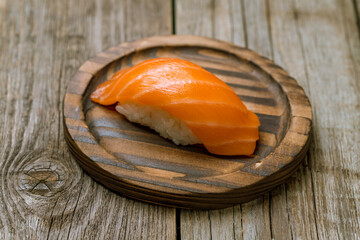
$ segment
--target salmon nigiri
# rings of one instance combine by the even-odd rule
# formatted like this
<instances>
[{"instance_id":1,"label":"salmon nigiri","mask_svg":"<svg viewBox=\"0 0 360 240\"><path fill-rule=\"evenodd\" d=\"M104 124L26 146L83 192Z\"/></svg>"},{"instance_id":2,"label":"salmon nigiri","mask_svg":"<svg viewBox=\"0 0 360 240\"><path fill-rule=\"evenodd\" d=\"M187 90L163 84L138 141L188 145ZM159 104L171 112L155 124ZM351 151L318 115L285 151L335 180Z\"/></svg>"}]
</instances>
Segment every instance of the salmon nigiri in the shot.
<instances>
[{"instance_id":1,"label":"salmon nigiri","mask_svg":"<svg viewBox=\"0 0 360 240\"><path fill-rule=\"evenodd\" d=\"M221 155L251 155L255 150L256 142L259 138L258 128L260 124L258 118L253 112L249 111L233 90L216 76L197 65L185 60L169 58L157 58L144 61L130 68L116 72L111 79L99 85L96 90L92 93L91 98L94 102L104 105L110 105L117 104L115 109L129 120L152 128L162 136L171 140L176 144L203 144L210 153Z\"/></svg>"}]
</instances>

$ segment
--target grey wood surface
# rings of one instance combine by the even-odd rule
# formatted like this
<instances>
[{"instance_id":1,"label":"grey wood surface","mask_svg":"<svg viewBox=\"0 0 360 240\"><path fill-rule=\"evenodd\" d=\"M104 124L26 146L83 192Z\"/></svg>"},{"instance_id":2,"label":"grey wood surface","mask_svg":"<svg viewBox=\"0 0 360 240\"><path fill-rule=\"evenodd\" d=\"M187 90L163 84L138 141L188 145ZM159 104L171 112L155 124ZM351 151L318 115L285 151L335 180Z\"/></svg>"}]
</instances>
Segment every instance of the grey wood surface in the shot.
<instances>
[{"instance_id":1,"label":"grey wood surface","mask_svg":"<svg viewBox=\"0 0 360 240\"><path fill-rule=\"evenodd\" d=\"M360 65L359 0L294 0L290 1L274 0L182 0L166 1L64 0L54 1L32 0L0 0L0 207L0 239L225 239L360 239L360 94ZM270 58L283 67L301 83L311 100L314 117L312 143L304 165L284 184L260 198L248 203L221 210L206 211L180 210L151 205L121 197L95 182L82 171L69 153L64 140L61 110L65 87L72 74L87 59L102 50L125 41L134 40L153 35L194 34L230 41L250 48Z\"/></svg>"},{"instance_id":2,"label":"grey wood surface","mask_svg":"<svg viewBox=\"0 0 360 240\"><path fill-rule=\"evenodd\" d=\"M10 0L0 2L1 41L0 68L0 180L0 239L164 239L174 239L176 234L176 210L129 200L111 192L94 181L83 172L69 153L63 136L62 111L62 103L66 85L74 72L85 60L104 49L125 41L137 39L152 35L171 34L172 30L170 2L156 1L45 1L41 0L35 1Z\"/></svg>"},{"instance_id":3,"label":"grey wood surface","mask_svg":"<svg viewBox=\"0 0 360 240\"><path fill-rule=\"evenodd\" d=\"M313 129L313 140L305 163L295 175L287 182L263 197L252 202L224 210L216 211L181 211L181 236L185 239L307 239L358 239L360 226L360 174L359 156L360 148L359 114L360 54L359 29L355 1L314 1L310 0L288 1L277 0L211 1L197 1L195 7L192 1L177 1L176 10L176 30L178 34L197 34L232 41L238 44L242 44L272 59L291 73L301 84L312 101L314 118ZM221 27L232 30L231 34L223 34ZM197 9L204 11L204 15L192 13ZM228 16L227 21L221 16Z\"/></svg>"}]
</instances>

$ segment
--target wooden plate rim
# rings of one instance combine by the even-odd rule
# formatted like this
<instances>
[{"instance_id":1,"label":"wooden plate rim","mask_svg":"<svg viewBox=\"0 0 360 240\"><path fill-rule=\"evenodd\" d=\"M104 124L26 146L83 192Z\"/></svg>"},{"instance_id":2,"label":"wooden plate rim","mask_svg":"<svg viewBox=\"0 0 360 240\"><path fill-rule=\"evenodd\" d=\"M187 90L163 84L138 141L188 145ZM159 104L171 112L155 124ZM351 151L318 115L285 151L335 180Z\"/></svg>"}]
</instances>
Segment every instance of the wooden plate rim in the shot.
<instances>
[{"instance_id":1,"label":"wooden plate rim","mask_svg":"<svg viewBox=\"0 0 360 240\"><path fill-rule=\"evenodd\" d=\"M205 47L229 53L246 60L262 69L265 72L276 82L277 82L288 99L290 110L290 121L288 130L284 137L272 153L268 155L264 158L238 171L230 173L235 175L241 172L258 176L252 183L236 188L240 193L242 188L248 188L251 186L261 185L269 177L281 171L293 162L293 160L303 154L307 150L312 123L312 117L311 104L302 87L298 85L297 81L288 74L285 70L278 66L272 61L248 49L240 47L231 43L208 38L188 35L184 36L171 35L169 36L160 36L152 37L132 42L127 42L108 49L87 60L78 70L69 82L64 98L64 105L63 110L65 130L68 132L68 136L73 140L76 134L72 133L68 130L72 125L71 121L75 119L79 120L79 125L87 127L82 109L82 98L92 78L105 67L115 61L133 52L136 52L155 47L182 47L186 46L193 47ZM264 175L258 175L257 170L262 165L271 167L275 170ZM67 103L74 100L81 104L75 108ZM67 142L70 144L74 144L79 150L84 151L75 141ZM99 163L93 162L101 169L106 171ZM121 177L119 181L126 181L127 177ZM229 191L229 195L233 195L234 191ZM224 177L229 177L229 174L224 174ZM299 128L299 122L303 125ZM302 161L296 161L298 165ZM221 193L222 197L227 193ZM90 129L86 130L91 134ZM217 195L217 193L208 193Z\"/></svg>"}]
</instances>

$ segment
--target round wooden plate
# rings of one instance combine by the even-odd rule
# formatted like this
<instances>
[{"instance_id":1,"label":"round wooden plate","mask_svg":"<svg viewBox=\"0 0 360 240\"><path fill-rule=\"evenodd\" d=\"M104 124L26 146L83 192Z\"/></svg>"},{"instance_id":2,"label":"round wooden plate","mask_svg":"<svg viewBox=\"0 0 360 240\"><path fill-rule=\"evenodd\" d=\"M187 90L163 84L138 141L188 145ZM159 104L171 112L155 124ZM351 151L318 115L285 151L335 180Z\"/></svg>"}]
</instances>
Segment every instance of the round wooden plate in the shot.
<instances>
[{"instance_id":1,"label":"round wooden plate","mask_svg":"<svg viewBox=\"0 0 360 240\"><path fill-rule=\"evenodd\" d=\"M65 136L71 152L89 175L109 188L126 196L148 202L175 207L208 209L225 207L251 200L269 191L281 183L295 171L301 162L308 148L312 121L312 115L310 103L302 88L288 73L268 59L263 57L252 51L229 43L201 37L189 36L159 36L129 43L124 43L100 53L83 64L70 81L65 94L64 109ZM131 123L113 109L93 103L88 97L98 84L110 78L117 71L148 59L157 57L172 57L186 59L203 67L217 76L231 86L248 108L256 113L260 120L260 136L255 153L251 157L241 156L224 157L210 154L201 145L189 146L177 146L146 127Z\"/></svg>"}]
</instances>

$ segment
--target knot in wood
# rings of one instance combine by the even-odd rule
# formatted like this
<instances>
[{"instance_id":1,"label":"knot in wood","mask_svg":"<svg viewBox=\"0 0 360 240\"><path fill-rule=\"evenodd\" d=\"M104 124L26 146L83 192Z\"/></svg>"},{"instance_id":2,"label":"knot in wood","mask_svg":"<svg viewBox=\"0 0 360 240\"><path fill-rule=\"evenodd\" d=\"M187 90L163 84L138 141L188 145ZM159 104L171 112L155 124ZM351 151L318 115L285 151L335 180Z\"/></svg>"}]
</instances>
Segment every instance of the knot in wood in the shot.
<instances>
[{"instance_id":1,"label":"knot in wood","mask_svg":"<svg viewBox=\"0 0 360 240\"><path fill-rule=\"evenodd\" d=\"M42 157L28 165L21 171L19 180L18 184L20 189L29 193L40 196L48 197L52 196L61 191L62 191L65 184L67 178L65 168L59 161L54 159L50 159L46 157Z\"/></svg>"}]
</instances>

